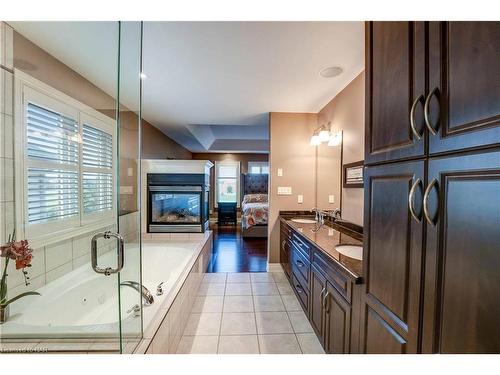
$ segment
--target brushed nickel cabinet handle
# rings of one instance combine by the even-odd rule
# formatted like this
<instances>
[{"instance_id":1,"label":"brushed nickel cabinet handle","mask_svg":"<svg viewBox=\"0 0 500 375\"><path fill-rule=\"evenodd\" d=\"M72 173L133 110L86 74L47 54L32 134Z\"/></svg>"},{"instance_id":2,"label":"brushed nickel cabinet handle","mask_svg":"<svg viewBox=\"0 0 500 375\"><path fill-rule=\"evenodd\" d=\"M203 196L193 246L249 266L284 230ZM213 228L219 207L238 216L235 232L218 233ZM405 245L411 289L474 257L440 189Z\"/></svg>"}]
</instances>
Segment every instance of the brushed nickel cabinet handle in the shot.
<instances>
[{"instance_id":1,"label":"brushed nickel cabinet handle","mask_svg":"<svg viewBox=\"0 0 500 375\"><path fill-rule=\"evenodd\" d=\"M286 240L283 240L282 243L282 247L281 245L282 249L283 250L285 251Z\"/></svg>"},{"instance_id":2,"label":"brushed nickel cabinet handle","mask_svg":"<svg viewBox=\"0 0 500 375\"><path fill-rule=\"evenodd\" d=\"M302 262L303 261L297 260L295 262L297 266L302 268L303 267L306 265Z\"/></svg>"},{"instance_id":3,"label":"brushed nickel cabinet handle","mask_svg":"<svg viewBox=\"0 0 500 375\"><path fill-rule=\"evenodd\" d=\"M298 293L301 294L303 291L301 287L299 286L301 285L296 284L295 286Z\"/></svg>"},{"instance_id":4,"label":"brushed nickel cabinet handle","mask_svg":"<svg viewBox=\"0 0 500 375\"><path fill-rule=\"evenodd\" d=\"M423 199L423 204L424 214L427 221L427 222L433 226L435 226L437 222L437 218L433 219L430 216L428 206L429 197L431 190L435 185L437 190L438 188L438 180L434 177L431 182L429 184L425 191Z\"/></svg>"},{"instance_id":5,"label":"brushed nickel cabinet handle","mask_svg":"<svg viewBox=\"0 0 500 375\"><path fill-rule=\"evenodd\" d=\"M328 292L324 295L323 300L323 305L326 313L329 314L330 310L329 312L329 304L327 303L327 299L330 294L330 292Z\"/></svg>"},{"instance_id":6,"label":"brushed nickel cabinet handle","mask_svg":"<svg viewBox=\"0 0 500 375\"><path fill-rule=\"evenodd\" d=\"M412 131L414 135L417 140L420 140L423 134L420 134L416 128L415 121L415 113L416 105L420 102L424 101L424 95L421 94L420 96L416 98L411 107L410 114L410 126Z\"/></svg>"},{"instance_id":7,"label":"brushed nickel cabinet handle","mask_svg":"<svg viewBox=\"0 0 500 375\"><path fill-rule=\"evenodd\" d=\"M434 135L438 134L437 133L437 131L432 125L429 116L429 108L432 97L434 95L438 92L438 88L436 86L428 95L425 101L424 106L424 118L426 126L430 132Z\"/></svg>"},{"instance_id":8,"label":"brushed nickel cabinet handle","mask_svg":"<svg viewBox=\"0 0 500 375\"><path fill-rule=\"evenodd\" d=\"M421 185L423 181L419 178L417 178L417 179L413 184L410 190L408 198L409 212L410 210L411 215L416 221L420 223L422 221L422 217L419 217L416 213L414 207L414 197L417 186Z\"/></svg>"},{"instance_id":9,"label":"brushed nickel cabinet handle","mask_svg":"<svg viewBox=\"0 0 500 375\"><path fill-rule=\"evenodd\" d=\"M326 289L326 287L322 287L324 288L322 289L319 297L320 297L320 301L322 308L325 308L324 303L323 294L325 293Z\"/></svg>"}]
</instances>

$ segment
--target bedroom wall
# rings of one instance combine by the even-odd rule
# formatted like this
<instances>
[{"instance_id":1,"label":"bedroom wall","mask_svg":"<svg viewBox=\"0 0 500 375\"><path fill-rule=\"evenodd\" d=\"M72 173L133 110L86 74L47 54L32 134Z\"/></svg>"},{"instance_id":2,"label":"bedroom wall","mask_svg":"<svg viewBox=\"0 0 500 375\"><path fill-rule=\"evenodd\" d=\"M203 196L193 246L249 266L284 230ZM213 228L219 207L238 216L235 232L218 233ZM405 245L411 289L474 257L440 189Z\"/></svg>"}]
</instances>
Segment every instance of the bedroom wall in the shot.
<instances>
[{"instance_id":1,"label":"bedroom wall","mask_svg":"<svg viewBox=\"0 0 500 375\"><path fill-rule=\"evenodd\" d=\"M272 112L270 116L270 152L269 156L270 166L270 186L269 199L270 199L268 232L269 236L269 263L279 262L279 239L280 233L279 210L309 210L316 206L316 148L309 145L311 135L317 125L318 117L317 113L284 113ZM292 187L292 195L277 195L278 186ZM303 203L298 203L297 198L298 194L303 195ZM278 176L278 168L283 170L283 176Z\"/></svg>"},{"instance_id":2,"label":"bedroom wall","mask_svg":"<svg viewBox=\"0 0 500 375\"><path fill-rule=\"evenodd\" d=\"M193 153L191 158L198 160L210 160L215 164L216 161L223 161L227 160L240 162L240 173L247 173L249 161L266 162L270 159L268 154L252 153ZM215 167L211 169L210 182L210 210L212 216L216 216L216 210L214 206L215 198Z\"/></svg>"}]
</instances>

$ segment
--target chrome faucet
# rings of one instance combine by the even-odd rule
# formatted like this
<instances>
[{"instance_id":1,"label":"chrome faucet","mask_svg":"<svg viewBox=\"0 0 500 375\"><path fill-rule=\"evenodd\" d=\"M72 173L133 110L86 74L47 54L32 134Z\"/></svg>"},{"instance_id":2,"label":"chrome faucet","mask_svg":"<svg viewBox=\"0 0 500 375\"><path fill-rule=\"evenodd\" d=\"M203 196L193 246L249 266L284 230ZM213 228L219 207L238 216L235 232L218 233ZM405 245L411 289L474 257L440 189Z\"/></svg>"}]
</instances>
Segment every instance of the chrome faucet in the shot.
<instances>
[{"instance_id":1,"label":"chrome faucet","mask_svg":"<svg viewBox=\"0 0 500 375\"><path fill-rule=\"evenodd\" d=\"M315 208L313 208L312 211L315 212L315 219L317 223L316 223L315 227L311 229L311 231L316 232L320 230L324 224L324 219L325 211Z\"/></svg>"},{"instance_id":2,"label":"chrome faucet","mask_svg":"<svg viewBox=\"0 0 500 375\"><path fill-rule=\"evenodd\" d=\"M130 287L140 293L145 302L144 303L145 305L149 305L153 304L154 300L154 298L150 291L144 286L137 282L133 281L124 281L120 283L120 286L126 286Z\"/></svg>"},{"instance_id":3,"label":"chrome faucet","mask_svg":"<svg viewBox=\"0 0 500 375\"><path fill-rule=\"evenodd\" d=\"M341 219L341 210L338 208L335 209L329 212L329 214L331 218L335 220L337 219Z\"/></svg>"}]
</instances>

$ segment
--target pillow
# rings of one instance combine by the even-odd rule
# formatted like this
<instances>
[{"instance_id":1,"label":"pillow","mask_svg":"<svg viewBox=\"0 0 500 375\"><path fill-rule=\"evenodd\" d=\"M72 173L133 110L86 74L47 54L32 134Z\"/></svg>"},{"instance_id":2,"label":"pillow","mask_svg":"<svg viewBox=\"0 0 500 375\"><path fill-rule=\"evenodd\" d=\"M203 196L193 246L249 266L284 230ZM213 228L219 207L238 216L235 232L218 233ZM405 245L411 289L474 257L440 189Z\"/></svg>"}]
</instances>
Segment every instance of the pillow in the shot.
<instances>
[{"instance_id":1,"label":"pillow","mask_svg":"<svg viewBox=\"0 0 500 375\"><path fill-rule=\"evenodd\" d=\"M248 195L244 195L243 202L241 203L253 203L268 202L268 194L246 194Z\"/></svg>"}]
</instances>

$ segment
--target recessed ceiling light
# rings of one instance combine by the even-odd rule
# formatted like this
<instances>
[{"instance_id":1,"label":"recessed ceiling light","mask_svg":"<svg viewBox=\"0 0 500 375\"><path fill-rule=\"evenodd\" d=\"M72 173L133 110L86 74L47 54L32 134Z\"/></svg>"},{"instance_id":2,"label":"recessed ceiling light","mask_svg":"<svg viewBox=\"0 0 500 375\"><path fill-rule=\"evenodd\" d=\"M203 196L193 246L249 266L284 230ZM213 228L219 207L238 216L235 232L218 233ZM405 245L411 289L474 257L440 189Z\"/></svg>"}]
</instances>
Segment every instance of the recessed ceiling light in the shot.
<instances>
[{"instance_id":1,"label":"recessed ceiling light","mask_svg":"<svg viewBox=\"0 0 500 375\"><path fill-rule=\"evenodd\" d=\"M330 66L332 67L328 67L321 70L319 74L323 77L326 78L330 78L338 76L341 74L342 74L343 70L341 67L337 66Z\"/></svg>"}]
</instances>

